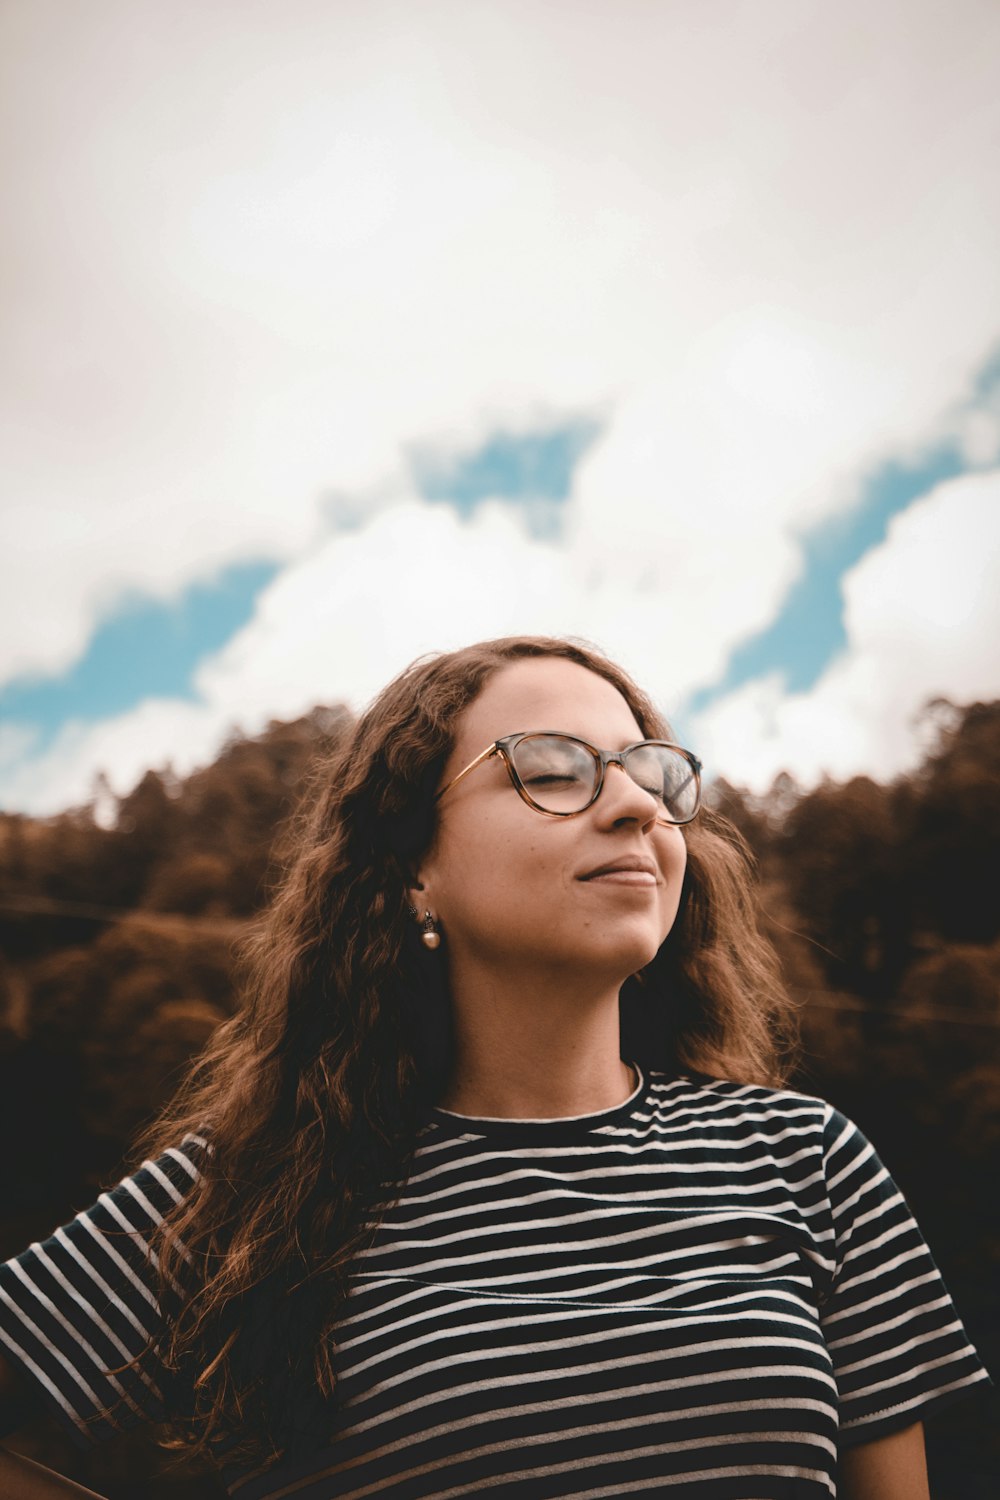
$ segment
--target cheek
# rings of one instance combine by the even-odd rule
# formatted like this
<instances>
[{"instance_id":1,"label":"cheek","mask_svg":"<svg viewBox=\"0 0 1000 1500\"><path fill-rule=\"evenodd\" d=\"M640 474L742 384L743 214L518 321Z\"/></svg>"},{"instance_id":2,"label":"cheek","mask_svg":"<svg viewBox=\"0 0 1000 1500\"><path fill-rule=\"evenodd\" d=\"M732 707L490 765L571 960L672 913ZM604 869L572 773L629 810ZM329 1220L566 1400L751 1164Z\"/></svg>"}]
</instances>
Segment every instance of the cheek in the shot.
<instances>
[{"instance_id":1,"label":"cheek","mask_svg":"<svg viewBox=\"0 0 1000 1500\"><path fill-rule=\"evenodd\" d=\"M567 871L574 863L558 846L558 840L541 836L531 826L480 829L481 837L454 850L454 859L442 866L439 888L443 918L469 934L517 937L519 941L533 945L541 935L579 920Z\"/></svg>"},{"instance_id":2,"label":"cheek","mask_svg":"<svg viewBox=\"0 0 1000 1500\"><path fill-rule=\"evenodd\" d=\"M664 834L670 840L662 855L661 864L666 880L664 892L664 915L671 926L678 911L687 862L687 847L681 830L677 829Z\"/></svg>"},{"instance_id":3,"label":"cheek","mask_svg":"<svg viewBox=\"0 0 1000 1500\"><path fill-rule=\"evenodd\" d=\"M687 848L682 828L659 828L655 835L658 845L657 856L668 882L672 883L683 879L687 861Z\"/></svg>"},{"instance_id":4,"label":"cheek","mask_svg":"<svg viewBox=\"0 0 1000 1500\"><path fill-rule=\"evenodd\" d=\"M429 884L445 916L448 911L463 911L470 914L501 905L507 907L523 893L527 884L542 877L545 852L532 837L533 829L510 825L508 820L482 818L474 822L454 822L442 832L428 866Z\"/></svg>"}]
</instances>

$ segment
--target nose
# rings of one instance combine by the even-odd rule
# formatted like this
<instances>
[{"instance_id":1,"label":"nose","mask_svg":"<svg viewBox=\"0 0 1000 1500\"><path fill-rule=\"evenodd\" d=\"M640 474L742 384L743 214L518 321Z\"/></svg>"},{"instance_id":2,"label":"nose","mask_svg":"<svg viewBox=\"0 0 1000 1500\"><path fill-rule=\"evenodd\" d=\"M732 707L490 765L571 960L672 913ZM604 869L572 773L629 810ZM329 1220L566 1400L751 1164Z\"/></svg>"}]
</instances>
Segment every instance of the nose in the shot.
<instances>
[{"instance_id":1,"label":"nose","mask_svg":"<svg viewBox=\"0 0 1000 1500\"><path fill-rule=\"evenodd\" d=\"M595 804L599 816L612 823L634 821L645 827L655 824L659 808L657 798L636 783L619 760L609 760L606 767L603 786Z\"/></svg>"}]
</instances>

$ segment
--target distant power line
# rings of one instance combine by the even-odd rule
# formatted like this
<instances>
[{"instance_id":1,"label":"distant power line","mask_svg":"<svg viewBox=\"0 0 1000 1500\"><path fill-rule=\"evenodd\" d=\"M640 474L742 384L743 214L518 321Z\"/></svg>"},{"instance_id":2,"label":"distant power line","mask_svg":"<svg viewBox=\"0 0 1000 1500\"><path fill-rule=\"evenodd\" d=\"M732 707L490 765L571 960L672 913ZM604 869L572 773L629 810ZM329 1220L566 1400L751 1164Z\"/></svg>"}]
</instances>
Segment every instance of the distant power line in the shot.
<instances>
[{"instance_id":1,"label":"distant power line","mask_svg":"<svg viewBox=\"0 0 1000 1500\"><path fill-rule=\"evenodd\" d=\"M1000 1017L991 1018L975 1011L921 1005L917 1010L881 1002L867 1003L842 992L810 989L796 992L800 998L800 1008L805 1011L812 1007L836 1010L855 1014L862 1020L892 1016L911 1021L940 1021L945 1023L978 1026L995 1029L1000 1027Z\"/></svg>"},{"instance_id":2,"label":"distant power line","mask_svg":"<svg viewBox=\"0 0 1000 1500\"><path fill-rule=\"evenodd\" d=\"M216 931L232 931L234 935L246 929L251 919L189 915L176 912L160 912L137 908L122 908L42 897L7 897L0 899L0 910L25 915L62 915L102 922L116 922L125 920L134 925L199 927Z\"/></svg>"}]
</instances>

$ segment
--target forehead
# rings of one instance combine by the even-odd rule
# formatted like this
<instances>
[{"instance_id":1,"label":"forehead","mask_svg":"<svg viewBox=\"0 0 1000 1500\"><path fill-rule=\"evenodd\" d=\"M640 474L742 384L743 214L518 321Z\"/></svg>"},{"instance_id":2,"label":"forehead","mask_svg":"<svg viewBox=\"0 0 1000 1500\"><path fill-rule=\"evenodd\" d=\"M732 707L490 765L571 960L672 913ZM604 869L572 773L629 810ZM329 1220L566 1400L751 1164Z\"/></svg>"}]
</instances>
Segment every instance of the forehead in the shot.
<instances>
[{"instance_id":1,"label":"forehead","mask_svg":"<svg viewBox=\"0 0 1000 1500\"><path fill-rule=\"evenodd\" d=\"M454 749L455 760L477 754L492 741L513 733L536 730L559 730L580 736L601 748L614 749L642 738L642 731L626 700L609 681L572 661L549 657L519 660L497 671L460 718Z\"/></svg>"}]
</instances>

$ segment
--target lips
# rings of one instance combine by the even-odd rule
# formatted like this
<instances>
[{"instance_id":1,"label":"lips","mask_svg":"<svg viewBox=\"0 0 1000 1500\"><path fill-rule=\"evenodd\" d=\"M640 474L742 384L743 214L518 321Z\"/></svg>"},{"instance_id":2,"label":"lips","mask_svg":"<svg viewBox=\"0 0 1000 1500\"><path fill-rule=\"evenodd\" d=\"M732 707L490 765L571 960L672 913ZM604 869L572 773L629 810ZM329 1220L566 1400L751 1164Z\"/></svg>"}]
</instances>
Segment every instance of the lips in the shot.
<instances>
[{"instance_id":1,"label":"lips","mask_svg":"<svg viewBox=\"0 0 1000 1500\"><path fill-rule=\"evenodd\" d=\"M627 855L605 863L587 872L578 878L584 881L589 881L603 876L628 875L635 875L658 878L657 866L651 858L640 855Z\"/></svg>"}]
</instances>

